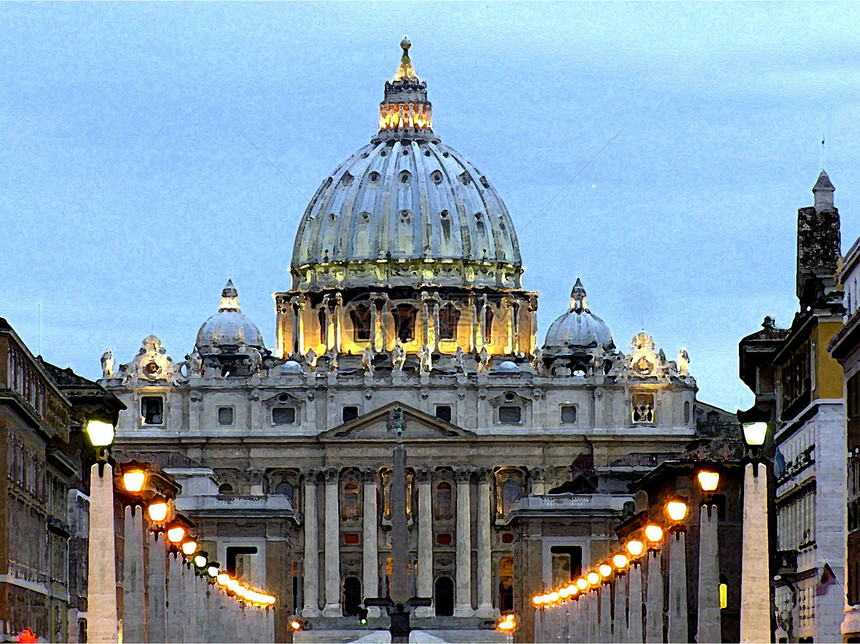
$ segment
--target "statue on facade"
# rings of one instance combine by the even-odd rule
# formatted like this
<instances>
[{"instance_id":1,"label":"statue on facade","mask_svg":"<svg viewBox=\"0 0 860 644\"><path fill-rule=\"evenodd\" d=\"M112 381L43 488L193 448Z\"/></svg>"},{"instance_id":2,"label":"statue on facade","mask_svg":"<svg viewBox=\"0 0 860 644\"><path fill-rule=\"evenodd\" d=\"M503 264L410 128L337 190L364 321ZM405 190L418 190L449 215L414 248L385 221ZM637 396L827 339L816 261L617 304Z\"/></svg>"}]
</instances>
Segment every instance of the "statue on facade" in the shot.
<instances>
[{"instance_id":1,"label":"statue on facade","mask_svg":"<svg viewBox=\"0 0 860 644\"><path fill-rule=\"evenodd\" d=\"M263 362L262 355L260 351L254 347L249 348L250 360L250 373L255 374L260 373L262 376Z\"/></svg>"},{"instance_id":2,"label":"statue on facade","mask_svg":"<svg viewBox=\"0 0 860 644\"><path fill-rule=\"evenodd\" d=\"M396 370L402 370L405 364L406 358L406 352L398 340L395 345L391 355L392 366Z\"/></svg>"},{"instance_id":3,"label":"statue on facade","mask_svg":"<svg viewBox=\"0 0 860 644\"><path fill-rule=\"evenodd\" d=\"M422 372L429 372L433 369L432 362L432 352L429 345L424 345L419 351L420 367Z\"/></svg>"},{"instance_id":4,"label":"statue on facade","mask_svg":"<svg viewBox=\"0 0 860 644\"><path fill-rule=\"evenodd\" d=\"M314 349L310 348L305 356L305 360L307 364L310 371L315 371L317 364L318 360L318 356Z\"/></svg>"},{"instance_id":5,"label":"statue on facade","mask_svg":"<svg viewBox=\"0 0 860 644\"><path fill-rule=\"evenodd\" d=\"M111 349L106 349L101 358L101 365L103 372L103 377L107 379L108 378L112 378L114 375L114 359L110 350Z\"/></svg>"},{"instance_id":6,"label":"statue on facade","mask_svg":"<svg viewBox=\"0 0 860 644\"><path fill-rule=\"evenodd\" d=\"M186 375L189 377L192 376L197 376L201 375L202 367L202 361L197 346L195 346L191 354L185 356Z\"/></svg>"},{"instance_id":7,"label":"statue on facade","mask_svg":"<svg viewBox=\"0 0 860 644\"><path fill-rule=\"evenodd\" d=\"M326 355L329 361L329 372L336 372L338 369L338 353L336 348L332 347L327 353Z\"/></svg>"},{"instance_id":8,"label":"statue on facade","mask_svg":"<svg viewBox=\"0 0 860 644\"><path fill-rule=\"evenodd\" d=\"M689 367L690 359L687 351L685 347L682 347L678 355L677 362L678 368L678 372L681 377L685 377L689 376Z\"/></svg>"},{"instance_id":9,"label":"statue on facade","mask_svg":"<svg viewBox=\"0 0 860 644\"><path fill-rule=\"evenodd\" d=\"M530 361L531 366L539 373L543 370L544 366L543 361L543 354L540 348L536 348L534 352L532 353Z\"/></svg>"},{"instance_id":10,"label":"statue on facade","mask_svg":"<svg viewBox=\"0 0 860 644\"><path fill-rule=\"evenodd\" d=\"M366 373L370 374L374 374L374 368L373 361L375 354L371 346L367 345L361 353L361 364Z\"/></svg>"},{"instance_id":11,"label":"statue on facade","mask_svg":"<svg viewBox=\"0 0 860 644\"><path fill-rule=\"evenodd\" d=\"M463 350L462 347L458 346L453 356L453 360L456 372L464 372L466 364L466 354Z\"/></svg>"},{"instance_id":12,"label":"statue on facade","mask_svg":"<svg viewBox=\"0 0 860 644\"><path fill-rule=\"evenodd\" d=\"M478 356L478 371L489 372L491 357L486 347L487 346L483 346Z\"/></svg>"}]
</instances>

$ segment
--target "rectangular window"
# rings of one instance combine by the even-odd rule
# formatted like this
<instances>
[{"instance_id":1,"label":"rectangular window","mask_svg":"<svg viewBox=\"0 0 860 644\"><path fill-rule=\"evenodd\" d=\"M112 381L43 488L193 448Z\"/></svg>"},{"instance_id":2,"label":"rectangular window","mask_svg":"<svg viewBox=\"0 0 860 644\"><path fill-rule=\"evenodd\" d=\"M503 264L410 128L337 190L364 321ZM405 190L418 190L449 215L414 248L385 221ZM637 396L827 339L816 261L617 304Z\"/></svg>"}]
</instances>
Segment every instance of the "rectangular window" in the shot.
<instances>
[{"instance_id":1,"label":"rectangular window","mask_svg":"<svg viewBox=\"0 0 860 644\"><path fill-rule=\"evenodd\" d=\"M234 411L232 407L218 407L218 424L224 426L228 426L233 424L234 418Z\"/></svg>"},{"instance_id":2,"label":"rectangular window","mask_svg":"<svg viewBox=\"0 0 860 644\"><path fill-rule=\"evenodd\" d=\"M632 395L632 422L635 424L652 424L655 422L654 413L654 393L637 393Z\"/></svg>"},{"instance_id":3,"label":"rectangular window","mask_svg":"<svg viewBox=\"0 0 860 644\"><path fill-rule=\"evenodd\" d=\"M452 414L452 410L450 405L437 405L435 409L435 417L446 422L451 422Z\"/></svg>"},{"instance_id":4,"label":"rectangular window","mask_svg":"<svg viewBox=\"0 0 860 644\"><path fill-rule=\"evenodd\" d=\"M561 420L562 424L575 424L577 417L577 410L576 406L572 405L562 405L561 410Z\"/></svg>"},{"instance_id":5,"label":"rectangular window","mask_svg":"<svg viewBox=\"0 0 860 644\"><path fill-rule=\"evenodd\" d=\"M164 401L162 397L158 396L145 396L141 398L141 424L148 425L159 425L163 423L163 413Z\"/></svg>"},{"instance_id":6,"label":"rectangular window","mask_svg":"<svg viewBox=\"0 0 860 644\"><path fill-rule=\"evenodd\" d=\"M275 425L291 425L295 423L296 417L296 412L295 408L289 407L277 407L272 409L272 420Z\"/></svg>"},{"instance_id":7,"label":"rectangular window","mask_svg":"<svg viewBox=\"0 0 860 644\"><path fill-rule=\"evenodd\" d=\"M357 406L345 406L342 410L342 422L348 422L357 418L359 414Z\"/></svg>"},{"instance_id":8,"label":"rectangular window","mask_svg":"<svg viewBox=\"0 0 860 644\"><path fill-rule=\"evenodd\" d=\"M522 411L520 407L512 406L501 406L499 409L499 422L503 424L519 424L521 421Z\"/></svg>"},{"instance_id":9,"label":"rectangular window","mask_svg":"<svg viewBox=\"0 0 860 644\"><path fill-rule=\"evenodd\" d=\"M240 581L245 581L250 582L250 580L253 557L257 556L258 550L256 546L228 546L226 549L226 572Z\"/></svg>"}]
</instances>

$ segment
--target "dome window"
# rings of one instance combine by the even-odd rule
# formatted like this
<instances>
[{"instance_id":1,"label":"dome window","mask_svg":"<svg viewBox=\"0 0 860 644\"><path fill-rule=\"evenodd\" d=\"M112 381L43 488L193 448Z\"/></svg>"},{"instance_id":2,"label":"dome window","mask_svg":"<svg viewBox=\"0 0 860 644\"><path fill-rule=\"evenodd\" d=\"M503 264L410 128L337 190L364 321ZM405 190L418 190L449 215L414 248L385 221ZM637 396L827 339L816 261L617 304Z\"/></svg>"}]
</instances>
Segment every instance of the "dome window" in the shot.
<instances>
[{"instance_id":1,"label":"dome window","mask_svg":"<svg viewBox=\"0 0 860 644\"><path fill-rule=\"evenodd\" d=\"M341 179L341 183L345 186L350 186L353 182L354 178L353 175L348 172L346 173L345 173Z\"/></svg>"},{"instance_id":2,"label":"dome window","mask_svg":"<svg viewBox=\"0 0 860 644\"><path fill-rule=\"evenodd\" d=\"M443 178L442 173L438 170L436 170L431 173L430 178L433 183L437 185L441 184ZM447 211L442 211L445 212Z\"/></svg>"},{"instance_id":3,"label":"dome window","mask_svg":"<svg viewBox=\"0 0 860 644\"><path fill-rule=\"evenodd\" d=\"M407 210L402 210L399 214L401 222L401 223L408 224L410 223L411 215L411 213Z\"/></svg>"},{"instance_id":4,"label":"dome window","mask_svg":"<svg viewBox=\"0 0 860 644\"><path fill-rule=\"evenodd\" d=\"M416 309L412 306L408 304L402 304L394 308L392 312L394 317L396 332L398 340L402 343L406 343L410 342L414 339L414 335L416 315Z\"/></svg>"},{"instance_id":5,"label":"dome window","mask_svg":"<svg viewBox=\"0 0 860 644\"><path fill-rule=\"evenodd\" d=\"M369 174L369 178L371 182L378 182L380 175L377 171L373 171Z\"/></svg>"},{"instance_id":6,"label":"dome window","mask_svg":"<svg viewBox=\"0 0 860 644\"><path fill-rule=\"evenodd\" d=\"M464 172L459 175L459 178L461 182L465 185L469 184L471 179L469 175L465 170Z\"/></svg>"},{"instance_id":7,"label":"dome window","mask_svg":"<svg viewBox=\"0 0 860 644\"><path fill-rule=\"evenodd\" d=\"M448 158L449 157L449 153L447 152L443 152L443 156L444 158Z\"/></svg>"},{"instance_id":8,"label":"dome window","mask_svg":"<svg viewBox=\"0 0 860 644\"><path fill-rule=\"evenodd\" d=\"M361 217L363 222L367 222L370 218L370 213L366 212L362 212L361 215Z\"/></svg>"},{"instance_id":9,"label":"dome window","mask_svg":"<svg viewBox=\"0 0 860 644\"><path fill-rule=\"evenodd\" d=\"M490 186L488 181L485 176L483 176L479 179L481 183L484 188L489 188Z\"/></svg>"},{"instance_id":10,"label":"dome window","mask_svg":"<svg viewBox=\"0 0 860 644\"><path fill-rule=\"evenodd\" d=\"M449 303L442 308L439 313L439 340L455 340L457 327L460 316L460 312L454 305Z\"/></svg>"},{"instance_id":11,"label":"dome window","mask_svg":"<svg viewBox=\"0 0 860 644\"><path fill-rule=\"evenodd\" d=\"M364 305L357 305L350 313L353 326L354 341L359 342L365 342L370 340L371 332L371 317L369 308Z\"/></svg>"},{"instance_id":12,"label":"dome window","mask_svg":"<svg viewBox=\"0 0 860 644\"><path fill-rule=\"evenodd\" d=\"M386 150L382 150L380 154L383 157L387 156L387 152Z\"/></svg>"},{"instance_id":13,"label":"dome window","mask_svg":"<svg viewBox=\"0 0 860 644\"><path fill-rule=\"evenodd\" d=\"M404 156L406 156L409 154L409 150L408 148L404 148L402 152L403 157Z\"/></svg>"},{"instance_id":14,"label":"dome window","mask_svg":"<svg viewBox=\"0 0 860 644\"><path fill-rule=\"evenodd\" d=\"M333 213L330 213L329 217L331 221L335 221L337 217L336 213L332 212Z\"/></svg>"},{"instance_id":15,"label":"dome window","mask_svg":"<svg viewBox=\"0 0 860 644\"><path fill-rule=\"evenodd\" d=\"M411 174L407 171L405 170L400 172L399 177L400 182L405 184L410 182L411 178Z\"/></svg>"},{"instance_id":16,"label":"dome window","mask_svg":"<svg viewBox=\"0 0 860 644\"><path fill-rule=\"evenodd\" d=\"M425 156L430 157L431 155L431 154L430 150L425 150L424 153Z\"/></svg>"},{"instance_id":17,"label":"dome window","mask_svg":"<svg viewBox=\"0 0 860 644\"><path fill-rule=\"evenodd\" d=\"M448 210L442 210L440 214L440 218L444 220L448 218L450 214Z\"/></svg>"}]
</instances>

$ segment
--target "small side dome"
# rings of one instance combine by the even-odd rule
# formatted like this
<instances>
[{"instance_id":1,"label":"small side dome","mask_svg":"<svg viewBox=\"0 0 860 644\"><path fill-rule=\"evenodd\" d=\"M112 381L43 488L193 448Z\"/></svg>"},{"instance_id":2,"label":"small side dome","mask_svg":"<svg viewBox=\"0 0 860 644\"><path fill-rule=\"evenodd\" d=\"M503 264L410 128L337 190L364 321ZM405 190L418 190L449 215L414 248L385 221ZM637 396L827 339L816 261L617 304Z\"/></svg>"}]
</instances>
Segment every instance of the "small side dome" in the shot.
<instances>
[{"instance_id":1,"label":"small side dome","mask_svg":"<svg viewBox=\"0 0 860 644\"><path fill-rule=\"evenodd\" d=\"M245 315L240 310L237 291L230 279L223 289L218 313L212 316L203 324L198 332L195 345L200 355L212 353L244 353L252 348L260 350L265 350L265 344L262 336L257 326Z\"/></svg>"},{"instance_id":2,"label":"small side dome","mask_svg":"<svg viewBox=\"0 0 860 644\"><path fill-rule=\"evenodd\" d=\"M519 367L514 361L507 360L500 363L497 369L500 372L504 372L508 373L513 372L519 372Z\"/></svg>"},{"instance_id":3,"label":"small side dome","mask_svg":"<svg viewBox=\"0 0 860 644\"><path fill-rule=\"evenodd\" d=\"M299 363L293 360L287 360L281 367L281 373L302 373L303 369Z\"/></svg>"},{"instance_id":4,"label":"small side dome","mask_svg":"<svg viewBox=\"0 0 860 644\"><path fill-rule=\"evenodd\" d=\"M554 356L568 355L597 347L601 347L607 350L614 349L614 343L609 328L603 320L590 312L586 297L586 292L581 281L578 277L571 293L571 302L569 311L555 320L550 327L547 333L543 350L544 355L549 357Z\"/></svg>"}]
</instances>

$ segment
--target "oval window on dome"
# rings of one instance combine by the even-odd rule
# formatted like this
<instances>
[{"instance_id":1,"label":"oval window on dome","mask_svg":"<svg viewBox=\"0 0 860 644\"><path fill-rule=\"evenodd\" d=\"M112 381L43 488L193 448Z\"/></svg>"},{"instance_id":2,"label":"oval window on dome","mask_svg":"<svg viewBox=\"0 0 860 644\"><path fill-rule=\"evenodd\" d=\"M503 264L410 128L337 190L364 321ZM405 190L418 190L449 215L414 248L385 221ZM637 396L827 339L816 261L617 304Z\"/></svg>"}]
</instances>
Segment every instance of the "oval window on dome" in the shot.
<instances>
[{"instance_id":1,"label":"oval window on dome","mask_svg":"<svg viewBox=\"0 0 860 644\"><path fill-rule=\"evenodd\" d=\"M459 175L459 179L464 185L468 185L471 179L469 175L469 174L465 171Z\"/></svg>"},{"instance_id":2,"label":"oval window on dome","mask_svg":"<svg viewBox=\"0 0 860 644\"><path fill-rule=\"evenodd\" d=\"M380 176L379 172L374 171L369 174L369 178L371 182L376 182L379 180Z\"/></svg>"},{"instance_id":3,"label":"oval window on dome","mask_svg":"<svg viewBox=\"0 0 860 644\"><path fill-rule=\"evenodd\" d=\"M490 186L488 180L485 178L487 177L482 176L480 179L480 181L484 188L489 188Z\"/></svg>"},{"instance_id":4,"label":"oval window on dome","mask_svg":"<svg viewBox=\"0 0 860 644\"><path fill-rule=\"evenodd\" d=\"M370 218L370 213L365 211L361 213L361 220L366 223Z\"/></svg>"},{"instance_id":5,"label":"oval window on dome","mask_svg":"<svg viewBox=\"0 0 860 644\"><path fill-rule=\"evenodd\" d=\"M400 172L399 177L400 182L406 184L404 183L408 183L411 179L411 175L408 171L404 170Z\"/></svg>"},{"instance_id":6,"label":"oval window on dome","mask_svg":"<svg viewBox=\"0 0 860 644\"><path fill-rule=\"evenodd\" d=\"M410 221L411 215L410 211L406 210L401 210L399 214L401 222L404 223L409 223Z\"/></svg>"},{"instance_id":7,"label":"oval window on dome","mask_svg":"<svg viewBox=\"0 0 860 644\"><path fill-rule=\"evenodd\" d=\"M431 154L430 150L425 150L424 153L425 156L430 157L431 155Z\"/></svg>"},{"instance_id":8,"label":"oval window on dome","mask_svg":"<svg viewBox=\"0 0 860 644\"><path fill-rule=\"evenodd\" d=\"M448 210L442 210L440 214L440 218L445 219L447 219L448 218L450 214Z\"/></svg>"},{"instance_id":9,"label":"oval window on dome","mask_svg":"<svg viewBox=\"0 0 860 644\"><path fill-rule=\"evenodd\" d=\"M442 173L438 170L436 170L431 173L430 178L433 183L437 185L441 183L443 178Z\"/></svg>"}]
</instances>

